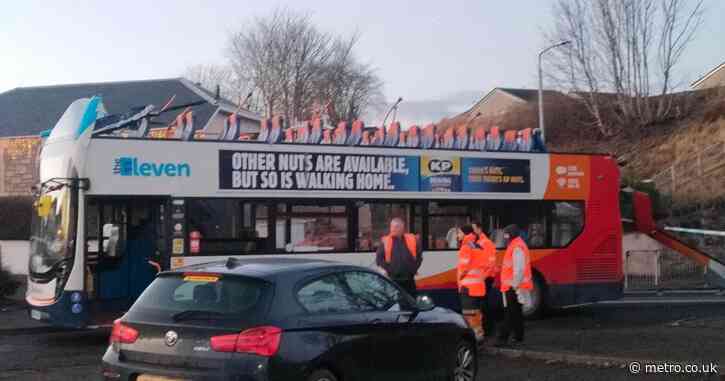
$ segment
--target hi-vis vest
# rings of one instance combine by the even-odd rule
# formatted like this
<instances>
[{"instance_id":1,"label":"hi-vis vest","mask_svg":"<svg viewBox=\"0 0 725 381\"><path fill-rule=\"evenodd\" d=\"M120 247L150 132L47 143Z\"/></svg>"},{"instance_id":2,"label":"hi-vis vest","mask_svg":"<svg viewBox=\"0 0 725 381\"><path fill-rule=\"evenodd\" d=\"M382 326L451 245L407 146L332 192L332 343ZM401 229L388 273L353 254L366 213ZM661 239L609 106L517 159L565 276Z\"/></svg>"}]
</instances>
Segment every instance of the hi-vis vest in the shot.
<instances>
[{"instance_id":1,"label":"hi-vis vest","mask_svg":"<svg viewBox=\"0 0 725 381\"><path fill-rule=\"evenodd\" d=\"M523 278L518 288L529 290L533 289L532 272L530 262L530 256L528 248L524 242L520 237L516 237L508 246L505 253L501 273L501 291L505 292L511 288L511 284L513 280L513 254L515 249L518 248L524 253L524 261Z\"/></svg>"},{"instance_id":2,"label":"hi-vis vest","mask_svg":"<svg viewBox=\"0 0 725 381\"><path fill-rule=\"evenodd\" d=\"M493 277L497 276L496 249L495 244L483 233L479 235L477 242L478 246L484 251L484 272L483 274L484 278Z\"/></svg>"},{"instance_id":3,"label":"hi-vis vest","mask_svg":"<svg viewBox=\"0 0 725 381\"><path fill-rule=\"evenodd\" d=\"M407 248L413 258L417 258L417 239L415 235L406 232L403 236L406 248ZM387 235L382 238L384 248L385 260L386 263L390 263L392 256L393 238L391 235Z\"/></svg>"},{"instance_id":4,"label":"hi-vis vest","mask_svg":"<svg viewBox=\"0 0 725 381\"><path fill-rule=\"evenodd\" d=\"M469 296L481 297L485 296L486 291L484 281L484 269L486 258L484 251L475 243L476 239L474 235L467 235L462 242L459 252L457 271L458 287L460 292L463 287L467 288Z\"/></svg>"}]
</instances>

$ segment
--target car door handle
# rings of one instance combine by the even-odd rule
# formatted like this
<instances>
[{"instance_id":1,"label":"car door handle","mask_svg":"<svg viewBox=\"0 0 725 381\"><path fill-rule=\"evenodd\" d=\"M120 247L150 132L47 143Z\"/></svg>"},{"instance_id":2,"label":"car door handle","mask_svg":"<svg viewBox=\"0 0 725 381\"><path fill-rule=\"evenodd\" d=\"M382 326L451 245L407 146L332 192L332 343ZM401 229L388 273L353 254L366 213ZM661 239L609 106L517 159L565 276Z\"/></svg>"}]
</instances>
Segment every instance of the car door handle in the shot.
<instances>
[{"instance_id":1,"label":"car door handle","mask_svg":"<svg viewBox=\"0 0 725 381\"><path fill-rule=\"evenodd\" d=\"M382 322L382 320L380 319L373 319L369 322L372 324L381 324Z\"/></svg>"}]
</instances>

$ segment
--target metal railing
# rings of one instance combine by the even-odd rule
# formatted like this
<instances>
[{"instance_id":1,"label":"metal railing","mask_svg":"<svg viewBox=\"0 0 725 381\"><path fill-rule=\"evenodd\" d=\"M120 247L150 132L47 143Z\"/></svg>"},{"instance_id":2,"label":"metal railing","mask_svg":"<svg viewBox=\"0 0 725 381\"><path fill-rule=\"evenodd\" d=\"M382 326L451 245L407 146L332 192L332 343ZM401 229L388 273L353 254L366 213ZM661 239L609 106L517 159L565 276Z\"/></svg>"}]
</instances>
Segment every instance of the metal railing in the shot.
<instances>
[{"instance_id":1,"label":"metal railing","mask_svg":"<svg viewBox=\"0 0 725 381\"><path fill-rule=\"evenodd\" d=\"M704 289L709 286L705 279L706 267L672 250L664 249L662 250L630 250L625 253L624 286L626 291L650 290Z\"/></svg>"}]
</instances>

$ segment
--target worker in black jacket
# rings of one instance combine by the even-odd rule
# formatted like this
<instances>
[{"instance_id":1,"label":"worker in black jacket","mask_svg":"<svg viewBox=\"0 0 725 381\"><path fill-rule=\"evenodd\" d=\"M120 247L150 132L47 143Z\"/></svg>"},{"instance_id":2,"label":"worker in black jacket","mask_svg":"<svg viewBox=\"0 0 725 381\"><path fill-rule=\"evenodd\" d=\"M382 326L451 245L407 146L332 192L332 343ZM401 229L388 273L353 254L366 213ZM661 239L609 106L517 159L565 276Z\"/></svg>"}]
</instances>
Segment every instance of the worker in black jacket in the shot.
<instances>
[{"instance_id":1,"label":"worker in black jacket","mask_svg":"<svg viewBox=\"0 0 725 381\"><path fill-rule=\"evenodd\" d=\"M405 233L405 222L399 218L393 218L390 223L390 233L383 237L376 254L376 262L378 267L382 268L387 275L402 288L408 292L411 296L416 297L417 291L414 279L422 263L423 258L422 253L422 246L415 234Z\"/></svg>"}]
</instances>

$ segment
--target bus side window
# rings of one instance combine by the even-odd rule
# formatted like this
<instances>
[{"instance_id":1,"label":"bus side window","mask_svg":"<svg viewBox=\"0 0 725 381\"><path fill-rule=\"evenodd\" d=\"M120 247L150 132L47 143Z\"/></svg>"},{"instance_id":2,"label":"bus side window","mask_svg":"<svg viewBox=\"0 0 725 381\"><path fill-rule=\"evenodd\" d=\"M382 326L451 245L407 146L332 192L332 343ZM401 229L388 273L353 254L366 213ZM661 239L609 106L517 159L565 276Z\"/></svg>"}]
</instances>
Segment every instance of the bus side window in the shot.
<instances>
[{"instance_id":1,"label":"bus side window","mask_svg":"<svg viewBox=\"0 0 725 381\"><path fill-rule=\"evenodd\" d=\"M407 204L402 204L366 202L358 204L358 233L356 239L355 251L375 251L380 244L381 238L388 233L390 220L395 217L403 219L408 227L410 224L410 206Z\"/></svg>"},{"instance_id":2,"label":"bus side window","mask_svg":"<svg viewBox=\"0 0 725 381\"><path fill-rule=\"evenodd\" d=\"M583 203L579 201L577 202L555 202L552 211L552 247L565 247L582 231L584 223L584 212Z\"/></svg>"},{"instance_id":3,"label":"bus side window","mask_svg":"<svg viewBox=\"0 0 725 381\"><path fill-rule=\"evenodd\" d=\"M472 223L472 210L470 202L429 202L428 229L428 249L433 250L457 250L458 244L456 233L461 226Z\"/></svg>"}]
</instances>

